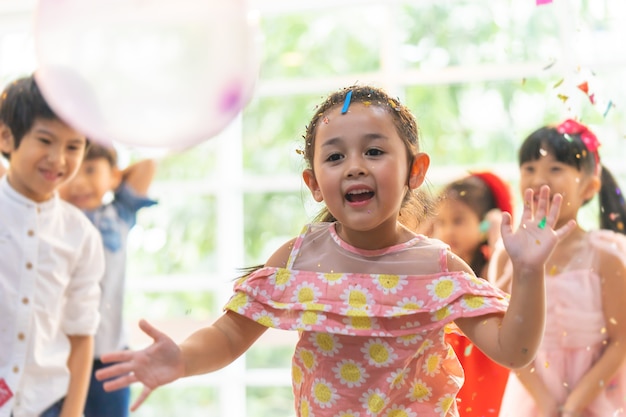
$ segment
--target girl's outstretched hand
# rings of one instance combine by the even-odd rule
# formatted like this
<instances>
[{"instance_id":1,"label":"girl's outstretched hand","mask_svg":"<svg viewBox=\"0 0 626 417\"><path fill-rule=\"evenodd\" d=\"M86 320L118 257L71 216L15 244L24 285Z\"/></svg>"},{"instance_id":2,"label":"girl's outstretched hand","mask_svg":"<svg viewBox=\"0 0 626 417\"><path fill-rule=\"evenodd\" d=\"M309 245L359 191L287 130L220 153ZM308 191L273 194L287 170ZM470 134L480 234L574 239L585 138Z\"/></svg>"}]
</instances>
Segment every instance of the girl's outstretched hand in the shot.
<instances>
[{"instance_id":1,"label":"girl's outstretched hand","mask_svg":"<svg viewBox=\"0 0 626 417\"><path fill-rule=\"evenodd\" d=\"M532 189L527 189L524 194L524 208L520 226L513 232L510 215L504 213L501 231L504 244L511 260L514 265L534 267L545 264L558 242L575 228L576 222L571 220L558 229L554 229L559 217L560 208L563 200L561 194L555 194L550 203L550 188L545 184L540 190L536 205Z\"/></svg>"},{"instance_id":2,"label":"girl's outstretched hand","mask_svg":"<svg viewBox=\"0 0 626 417\"><path fill-rule=\"evenodd\" d=\"M103 363L115 363L96 372L96 377L99 381L112 379L104 383L104 390L111 391L126 387L135 382L140 382L144 384L144 388L140 395L131 407L132 411L136 410L147 398L154 389L184 376L184 364L180 348L172 339L152 326L146 320L140 320L139 325L143 332L154 340L153 344L142 350L136 351L121 351L103 355L101 359Z\"/></svg>"}]
</instances>

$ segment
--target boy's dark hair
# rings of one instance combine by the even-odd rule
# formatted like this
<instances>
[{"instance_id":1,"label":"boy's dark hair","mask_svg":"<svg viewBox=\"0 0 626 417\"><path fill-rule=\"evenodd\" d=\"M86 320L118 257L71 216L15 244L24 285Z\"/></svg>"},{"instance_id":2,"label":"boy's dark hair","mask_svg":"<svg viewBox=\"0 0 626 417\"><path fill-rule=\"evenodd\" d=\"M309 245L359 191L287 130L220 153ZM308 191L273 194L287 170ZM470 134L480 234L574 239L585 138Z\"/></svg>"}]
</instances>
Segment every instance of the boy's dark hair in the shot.
<instances>
[{"instance_id":1,"label":"boy's dark hair","mask_svg":"<svg viewBox=\"0 0 626 417\"><path fill-rule=\"evenodd\" d=\"M113 147L102 145L96 142L91 141L85 152L84 160L87 161L102 158L106 159L110 166L114 168L117 167L117 162L118 162L116 150Z\"/></svg>"},{"instance_id":2,"label":"boy's dark hair","mask_svg":"<svg viewBox=\"0 0 626 417\"><path fill-rule=\"evenodd\" d=\"M625 226L626 220L626 204L620 188L610 171L601 164L596 150L588 150L579 133L563 134L559 132L557 127L546 126L539 129L529 135L525 140L519 150L519 164L539 159L546 151L551 153L557 161L573 167L585 175L595 175L596 172L600 172L601 187L599 191L600 217L600 228L612 230L619 233L626 234Z\"/></svg>"},{"instance_id":3,"label":"boy's dark hair","mask_svg":"<svg viewBox=\"0 0 626 417\"><path fill-rule=\"evenodd\" d=\"M33 75L15 80L6 86L0 97L0 122L4 124L10 131L14 140L14 149L18 148L23 137L29 132L37 118L50 119L48 120L59 119L58 117L49 106L41 93ZM9 159L10 155L3 152L4 157Z\"/></svg>"}]
</instances>

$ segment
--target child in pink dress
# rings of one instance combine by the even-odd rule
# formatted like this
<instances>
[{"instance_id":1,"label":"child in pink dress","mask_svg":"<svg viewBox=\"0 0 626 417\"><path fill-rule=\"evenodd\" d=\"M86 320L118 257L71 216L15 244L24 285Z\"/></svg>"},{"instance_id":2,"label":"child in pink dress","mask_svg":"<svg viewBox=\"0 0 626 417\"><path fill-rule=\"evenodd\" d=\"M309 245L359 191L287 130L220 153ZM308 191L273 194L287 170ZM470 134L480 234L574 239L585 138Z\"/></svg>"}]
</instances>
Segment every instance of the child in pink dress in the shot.
<instances>
[{"instance_id":1,"label":"child in pink dress","mask_svg":"<svg viewBox=\"0 0 626 417\"><path fill-rule=\"evenodd\" d=\"M541 128L530 135L522 145L519 154L522 188L537 188L547 185L553 190L562 194L565 199L556 226L575 219L580 207L599 193L601 224L602 230L589 232L578 227L558 244L546 264L547 313L545 334L535 360L525 368L511 374L502 403L500 417L611 417L625 415L626 399L626 374L623 364L626 357L626 310L623 305L626 292L626 238L623 234L626 209L621 192L608 170L600 164L597 138L587 127L573 120L568 120L558 126Z\"/></svg>"},{"instance_id":2,"label":"child in pink dress","mask_svg":"<svg viewBox=\"0 0 626 417\"><path fill-rule=\"evenodd\" d=\"M98 379L115 378L104 385L109 391L140 381L145 387L132 409L138 407L155 388L185 376L211 372L228 365L247 350L268 327L299 331L300 337L293 356L293 387L298 417L431 416L458 416L455 397L462 383L462 371L452 348L444 341L444 328L454 322L476 345L497 362L510 367L523 367L533 358L542 333L544 321L543 265L556 243L575 227L573 221L554 231L561 200L558 194L549 202L549 188L542 188L536 200L529 189L521 227L513 233L510 215L503 215L503 238L516 267L511 298L482 279L477 278L467 264L448 251L444 243L417 235L399 222L416 216L405 208L415 206L416 189L423 183L430 157L419 151L416 121L407 108L381 90L370 86L354 86L332 93L319 108L307 128L303 153L309 165L302 175L315 200L327 206L316 222L305 227L300 235L281 246L265 264L238 280L224 314L213 324L194 333L179 345L143 320L139 325L155 342L144 350L111 353L102 357L103 362L120 362L97 372Z\"/></svg>"}]
</instances>

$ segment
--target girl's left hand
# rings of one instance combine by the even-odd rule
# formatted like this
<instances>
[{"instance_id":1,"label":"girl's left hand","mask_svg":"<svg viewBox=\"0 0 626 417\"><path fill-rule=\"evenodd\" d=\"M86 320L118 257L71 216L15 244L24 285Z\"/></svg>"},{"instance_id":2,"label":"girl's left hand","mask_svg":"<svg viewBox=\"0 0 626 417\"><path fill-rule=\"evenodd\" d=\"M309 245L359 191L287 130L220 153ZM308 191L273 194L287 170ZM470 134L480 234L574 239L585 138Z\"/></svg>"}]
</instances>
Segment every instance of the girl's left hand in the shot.
<instances>
[{"instance_id":1,"label":"girl's left hand","mask_svg":"<svg viewBox=\"0 0 626 417\"><path fill-rule=\"evenodd\" d=\"M524 194L524 208L520 225L516 231L512 230L511 217L508 213L504 213L501 229L502 236L505 247L514 265L536 268L540 265L544 265L558 242L576 227L576 222L571 220L558 229L554 229L559 217L560 208L563 200L561 194L555 194L550 203L550 188L545 185L541 187L536 209L534 208L533 189L527 189Z\"/></svg>"}]
</instances>

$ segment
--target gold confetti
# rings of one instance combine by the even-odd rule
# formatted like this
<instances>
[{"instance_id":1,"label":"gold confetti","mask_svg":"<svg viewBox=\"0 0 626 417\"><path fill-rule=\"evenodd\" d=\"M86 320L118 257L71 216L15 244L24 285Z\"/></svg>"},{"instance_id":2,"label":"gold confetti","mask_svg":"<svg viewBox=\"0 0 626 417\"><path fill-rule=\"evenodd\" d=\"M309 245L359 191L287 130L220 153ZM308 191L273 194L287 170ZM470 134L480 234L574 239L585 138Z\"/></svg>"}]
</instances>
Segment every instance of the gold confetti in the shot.
<instances>
[{"instance_id":1,"label":"gold confetti","mask_svg":"<svg viewBox=\"0 0 626 417\"><path fill-rule=\"evenodd\" d=\"M541 243L540 240L536 240L535 244L536 243L538 245L542 244Z\"/></svg>"},{"instance_id":2,"label":"gold confetti","mask_svg":"<svg viewBox=\"0 0 626 417\"><path fill-rule=\"evenodd\" d=\"M550 270L549 273L549 275L556 275L558 271L558 269L556 265L553 265Z\"/></svg>"},{"instance_id":3,"label":"gold confetti","mask_svg":"<svg viewBox=\"0 0 626 417\"><path fill-rule=\"evenodd\" d=\"M570 98L567 95L559 94L556 96L564 103Z\"/></svg>"},{"instance_id":4,"label":"gold confetti","mask_svg":"<svg viewBox=\"0 0 626 417\"><path fill-rule=\"evenodd\" d=\"M614 325L617 325L617 320L614 318L612 316L609 320L610 323Z\"/></svg>"},{"instance_id":5,"label":"gold confetti","mask_svg":"<svg viewBox=\"0 0 626 417\"><path fill-rule=\"evenodd\" d=\"M544 365L544 366L546 369L549 368L549 363L547 360Z\"/></svg>"},{"instance_id":6,"label":"gold confetti","mask_svg":"<svg viewBox=\"0 0 626 417\"><path fill-rule=\"evenodd\" d=\"M562 79L560 80L553 85L553 88L556 88L560 86L564 81L564 79Z\"/></svg>"},{"instance_id":7,"label":"gold confetti","mask_svg":"<svg viewBox=\"0 0 626 417\"><path fill-rule=\"evenodd\" d=\"M364 101L362 102L364 106L369 107L371 105L371 101Z\"/></svg>"}]
</instances>

